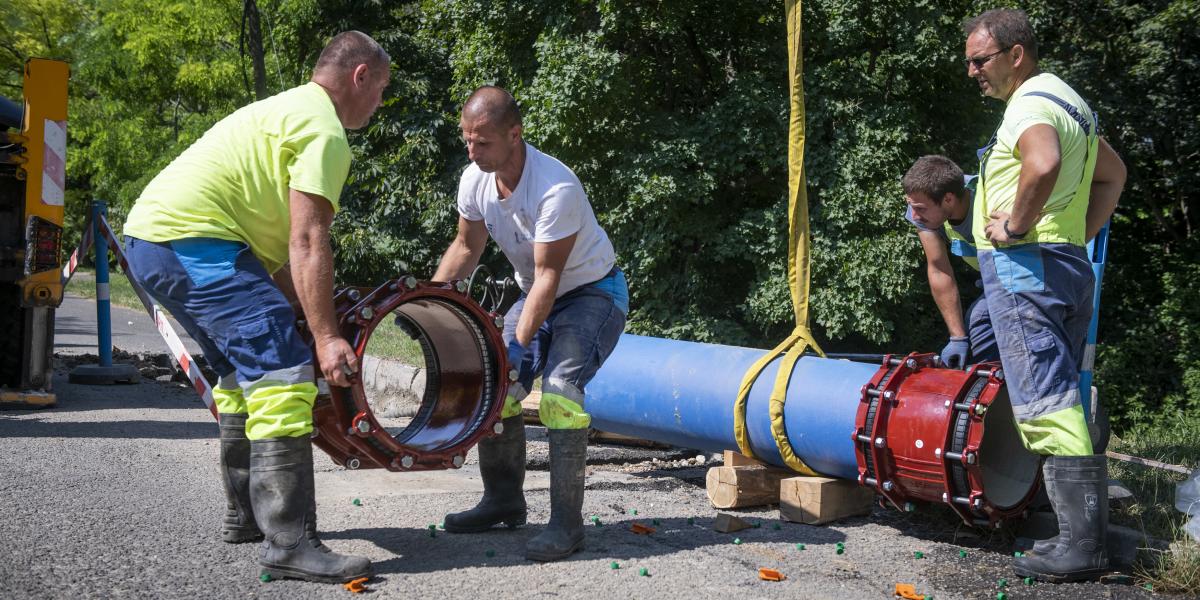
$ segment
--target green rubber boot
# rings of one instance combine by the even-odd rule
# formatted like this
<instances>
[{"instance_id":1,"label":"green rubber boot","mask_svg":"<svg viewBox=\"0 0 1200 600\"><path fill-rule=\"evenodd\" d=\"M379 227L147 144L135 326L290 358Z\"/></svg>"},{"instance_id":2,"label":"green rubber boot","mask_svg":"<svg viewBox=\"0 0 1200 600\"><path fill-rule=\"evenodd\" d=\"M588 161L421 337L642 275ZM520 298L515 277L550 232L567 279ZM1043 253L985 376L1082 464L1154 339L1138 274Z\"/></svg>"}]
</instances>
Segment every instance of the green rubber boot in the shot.
<instances>
[{"instance_id":1,"label":"green rubber boot","mask_svg":"<svg viewBox=\"0 0 1200 600\"><path fill-rule=\"evenodd\" d=\"M307 436L251 440L250 492L255 514L265 535L259 554L264 573L276 578L293 578L319 582L342 583L371 575L371 564L367 558L334 553L318 539L316 530L313 467L311 439Z\"/></svg>"},{"instance_id":2,"label":"green rubber boot","mask_svg":"<svg viewBox=\"0 0 1200 600\"><path fill-rule=\"evenodd\" d=\"M498 436L481 440L478 445L481 477L484 485L484 494L477 506L466 511L446 515L444 519L445 531L453 533L473 533L482 532L502 523L511 529L526 523L527 507L523 492L526 461L526 441L523 415L516 415L503 419L503 432Z\"/></svg>"},{"instance_id":3,"label":"green rubber boot","mask_svg":"<svg viewBox=\"0 0 1200 600\"><path fill-rule=\"evenodd\" d=\"M540 561L552 561L562 559L583 548L585 538L582 514L586 461L587 429L558 430L552 429L548 431L550 441L551 501L551 518L545 530L526 543L526 559Z\"/></svg>"}]
</instances>

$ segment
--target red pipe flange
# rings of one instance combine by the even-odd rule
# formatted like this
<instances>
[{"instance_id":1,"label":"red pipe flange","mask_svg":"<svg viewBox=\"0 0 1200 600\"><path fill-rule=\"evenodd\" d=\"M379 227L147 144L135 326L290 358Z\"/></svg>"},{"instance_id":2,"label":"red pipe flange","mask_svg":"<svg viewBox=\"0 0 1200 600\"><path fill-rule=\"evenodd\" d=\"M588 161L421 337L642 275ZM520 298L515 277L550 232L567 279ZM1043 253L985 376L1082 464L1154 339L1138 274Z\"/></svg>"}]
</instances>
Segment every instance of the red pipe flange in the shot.
<instances>
[{"instance_id":1,"label":"red pipe flange","mask_svg":"<svg viewBox=\"0 0 1200 600\"><path fill-rule=\"evenodd\" d=\"M387 282L376 288L350 287L337 290L334 301L340 332L351 343L361 366L372 332L394 313L397 324L420 342L426 361L426 390L416 415L403 430L392 435L376 418L369 403L360 372L351 376L351 387L329 386L329 393L319 395L314 406L314 444L330 455L337 463L348 468L383 468L395 471L430 470L461 467L469 449L483 437L500 434L503 426L500 417L510 375L501 334L502 316L485 310L469 296L466 282L423 282L409 276ZM299 323L300 331L307 335L303 322Z\"/></svg>"},{"instance_id":2,"label":"red pipe flange","mask_svg":"<svg viewBox=\"0 0 1200 600\"><path fill-rule=\"evenodd\" d=\"M861 484L875 488L888 502L903 510L911 510L913 500L945 503L968 524L996 525L1008 518L1022 514L1037 491L1040 480L1039 458L1024 448L1016 428L999 365L985 362L965 371L936 368L935 355L914 353L903 358L888 356L871 381L864 386L853 436Z\"/></svg>"}]
</instances>

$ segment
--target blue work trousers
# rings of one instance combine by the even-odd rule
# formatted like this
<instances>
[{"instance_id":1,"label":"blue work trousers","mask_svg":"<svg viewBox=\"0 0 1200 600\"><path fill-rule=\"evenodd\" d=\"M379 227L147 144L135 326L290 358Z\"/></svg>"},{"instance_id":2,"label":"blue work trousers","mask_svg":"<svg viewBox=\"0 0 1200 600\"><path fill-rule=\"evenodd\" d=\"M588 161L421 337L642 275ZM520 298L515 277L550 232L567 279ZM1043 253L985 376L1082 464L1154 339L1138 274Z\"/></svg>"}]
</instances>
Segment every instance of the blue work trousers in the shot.
<instances>
[{"instance_id":1,"label":"blue work trousers","mask_svg":"<svg viewBox=\"0 0 1200 600\"><path fill-rule=\"evenodd\" d=\"M1078 386L1080 365L1092 310L1094 276L1085 248L1065 243L1032 243L979 252L979 256L986 301L1014 415L1026 446L1035 452L1051 455L1091 454Z\"/></svg>"}]
</instances>

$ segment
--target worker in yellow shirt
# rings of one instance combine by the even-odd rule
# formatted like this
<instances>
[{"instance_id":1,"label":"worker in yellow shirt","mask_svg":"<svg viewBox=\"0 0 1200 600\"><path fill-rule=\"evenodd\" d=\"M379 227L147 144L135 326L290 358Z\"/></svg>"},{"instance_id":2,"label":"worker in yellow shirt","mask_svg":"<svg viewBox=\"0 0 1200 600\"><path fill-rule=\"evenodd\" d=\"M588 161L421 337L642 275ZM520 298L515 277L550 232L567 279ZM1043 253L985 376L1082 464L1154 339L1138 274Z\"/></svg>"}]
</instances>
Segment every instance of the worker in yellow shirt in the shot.
<instances>
[{"instance_id":1,"label":"worker in yellow shirt","mask_svg":"<svg viewBox=\"0 0 1200 600\"><path fill-rule=\"evenodd\" d=\"M333 306L333 263L328 231L352 160L345 130L364 127L380 104L390 76L390 57L372 38L352 30L335 36L320 54L310 82L242 108L217 123L151 181L132 208L124 227L131 274L198 342L220 379L213 393L220 421L222 475L228 502L222 537L231 544L265 539L259 552L265 574L340 583L371 574L368 559L332 553L316 536L312 445L316 366L330 385L345 386L358 365L350 344L338 334ZM302 310L315 344L317 359L295 330L296 307Z\"/></svg>"},{"instance_id":2,"label":"worker in yellow shirt","mask_svg":"<svg viewBox=\"0 0 1200 600\"><path fill-rule=\"evenodd\" d=\"M1106 572L1107 476L1105 457L1094 455L1081 403L1078 375L1093 305L1094 277L1085 245L1113 211L1125 182L1125 169L1119 157L1098 134L1098 119L1083 98L1057 76L1039 71L1036 37L1024 11L1004 9L988 11L964 22L966 68L984 94L1007 103L1003 119L990 143L979 152L980 168L973 218L973 232L987 305L1018 430L1027 449L1047 457L1043 469L1048 495L1061 527L1058 537L1039 542L1031 553L1014 560L1017 574L1056 582L1095 578Z\"/></svg>"}]
</instances>

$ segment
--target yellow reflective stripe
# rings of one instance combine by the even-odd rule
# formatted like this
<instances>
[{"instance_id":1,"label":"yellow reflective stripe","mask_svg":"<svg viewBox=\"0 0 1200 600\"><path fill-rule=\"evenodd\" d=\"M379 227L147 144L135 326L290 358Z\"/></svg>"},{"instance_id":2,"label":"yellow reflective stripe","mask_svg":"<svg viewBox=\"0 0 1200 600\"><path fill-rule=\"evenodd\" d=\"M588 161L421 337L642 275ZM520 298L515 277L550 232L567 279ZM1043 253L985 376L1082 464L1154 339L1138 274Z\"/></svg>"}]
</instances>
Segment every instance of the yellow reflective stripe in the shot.
<instances>
[{"instance_id":1,"label":"yellow reflective stripe","mask_svg":"<svg viewBox=\"0 0 1200 600\"><path fill-rule=\"evenodd\" d=\"M249 414L246 425L247 436L250 440L310 435L313 429L312 407L317 393L316 385L310 382L279 385L266 385L258 386L245 398Z\"/></svg>"},{"instance_id":2,"label":"yellow reflective stripe","mask_svg":"<svg viewBox=\"0 0 1200 600\"><path fill-rule=\"evenodd\" d=\"M512 394L508 394L505 399L503 408L501 414L502 418L507 418L516 416L522 413L522 407L520 402Z\"/></svg>"},{"instance_id":3,"label":"yellow reflective stripe","mask_svg":"<svg viewBox=\"0 0 1200 600\"><path fill-rule=\"evenodd\" d=\"M248 410L244 396L240 388L226 389L219 387L214 387L212 390L212 395L219 413L224 414L247 414Z\"/></svg>"},{"instance_id":4,"label":"yellow reflective stripe","mask_svg":"<svg viewBox=\"0 0 1200 600\"><path fill-rule=\"evenodd\" d=\"M539 416L543 425L550 429L585 429L589 427L591 420L590 414L586 413L580 404L562 395L543 390L539 405Z\"/></svg>"},{"instance_id":5,"label":"yellow reflective stripe","mask_svg":"<svg viewBox=\"0 0 1200 600\"><path fill-rule=\"evenodd\" d=\"M1043 415L1026 421L1018 421L1017 425L1024 445L1028 450L1037 454L1051 456L1085 456L1093 454L1093 448L1082 405L1075 405L1070 408Z\"/></svg>"}]
</instances>

